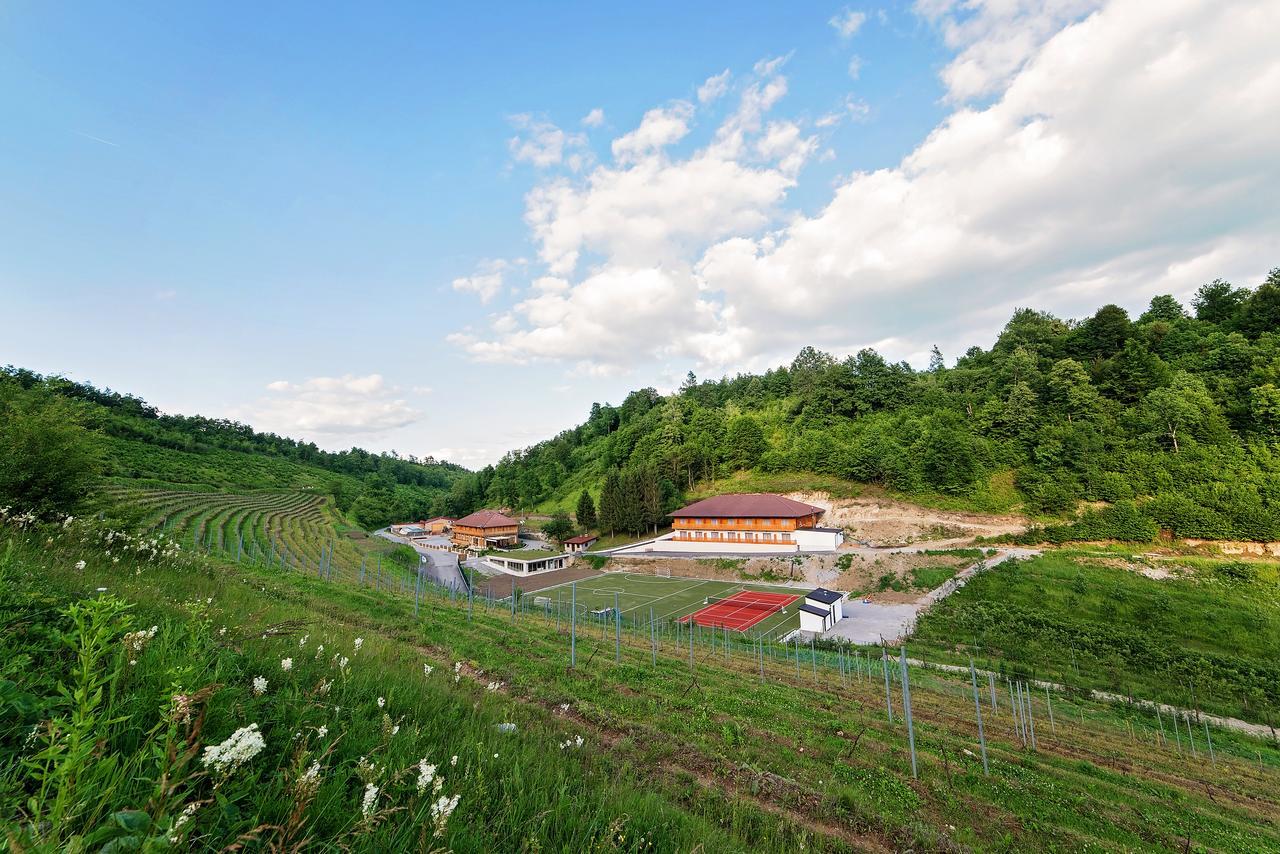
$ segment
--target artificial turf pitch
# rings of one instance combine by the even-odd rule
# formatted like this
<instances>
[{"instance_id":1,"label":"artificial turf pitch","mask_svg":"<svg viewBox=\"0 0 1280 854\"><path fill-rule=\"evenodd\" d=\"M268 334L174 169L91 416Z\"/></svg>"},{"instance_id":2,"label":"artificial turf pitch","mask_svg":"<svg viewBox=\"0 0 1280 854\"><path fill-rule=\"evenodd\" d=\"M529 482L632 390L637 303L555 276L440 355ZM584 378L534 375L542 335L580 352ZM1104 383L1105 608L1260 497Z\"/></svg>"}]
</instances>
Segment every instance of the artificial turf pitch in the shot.
<instances>
[{"instance_id":1,"label":"artificial turf pitch","mask_svg":"<svg viewBox=\"0 0 1280 854\"><path fill-rule=\"evenodd\" d=\"M706 608L706 599L729 597L744 590L795 596L804 595L802 589L741 582L677 577L664 577L627 573L606 573L600 576L575 582L577 607L580 613L617 606L626 622L648 622L651 613L657 622L675 621ZM786 614L768 614L764 620L754 622L748 627L753 636L761 633L773 635L799 628L798 611L788 606ZM563 584L540 589L527 595L547 598L564 613L568 613L571 597L571 584Z\"/></svg>"}]
</instances>

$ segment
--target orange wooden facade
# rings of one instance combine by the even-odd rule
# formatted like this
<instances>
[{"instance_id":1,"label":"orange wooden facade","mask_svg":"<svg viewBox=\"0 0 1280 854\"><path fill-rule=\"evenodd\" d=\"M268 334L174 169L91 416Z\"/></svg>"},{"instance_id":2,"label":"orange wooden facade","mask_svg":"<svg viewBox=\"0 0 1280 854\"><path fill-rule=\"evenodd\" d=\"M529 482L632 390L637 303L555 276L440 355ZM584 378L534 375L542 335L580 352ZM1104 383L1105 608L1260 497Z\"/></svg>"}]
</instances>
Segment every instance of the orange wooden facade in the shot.
<instances>
[{"instance_id":1,"label":"orange wooden facade","mask_svg":"<svg viewBox=\"0 0 1280 854\"><path fill-rule=\"evenodd\" d=\"M763 542L792 542L791 532L797 529L817 526L821 512L804 516L788 518L711 518L677 517L673 519L674 541L705 541L758 543Z\"/></svg>"},{"instance_id":2,"label":"orange wooden facade","mask_svg":"<svg viewBox=\"0 0 1280 854\"><path fill-rule=\"evenodd\" d=\"M484 528L458 525L454 524L452 540L455 545L466 547L486 548L489 544L488 540L496 538L505 541L517 541L519 530L519 525L488 527Z\"/></svg>"}]
</instances>

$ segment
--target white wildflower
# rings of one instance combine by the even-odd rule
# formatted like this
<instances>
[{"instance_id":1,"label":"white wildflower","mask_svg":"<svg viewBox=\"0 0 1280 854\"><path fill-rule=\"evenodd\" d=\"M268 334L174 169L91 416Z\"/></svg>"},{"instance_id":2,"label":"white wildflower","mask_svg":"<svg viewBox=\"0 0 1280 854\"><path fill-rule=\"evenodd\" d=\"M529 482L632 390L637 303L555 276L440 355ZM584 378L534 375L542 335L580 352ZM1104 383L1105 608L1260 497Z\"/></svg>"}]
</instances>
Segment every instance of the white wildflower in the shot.
<instances>
[{"instance_id":1,"label":"white wildflower","mask_svg":"<svg viewBox=\"0 0 1280 854\"><path fill-rule=\"evenodd\" d=\"M379 791L378 787L371 783L366 786L362 801L361 809L363 817L367 819L373 814Z\"/></svg>"},{"instance_id":2,"label":"white wildflower","mask_svg":"<svg viewBox=\"0 0 1280 854\"><path fill-rule=\"evenodd\" d=\"M82 571L86 568L86 561L82 560L78 560L74 566L75 570Z\"/></svg>"},{"instance_id":3,"label":"white wildflower","mask_svg":"<svg viewBox=\"0 0 1280 854\"><path fill-rule=\"evenodd\" d=\"M309 635L305 635L300 638L299 643L299 648L305 648L306 645L309 639Z\"/></svg>"},{"instance_id":4,"label":"white wildflower","mask_svg":"<svg viewBox=\"0 0 1280 854\"><path fill-rule=\"evenodd\" d=\"M318 690L321 695L327 695L331 689L333 684L333 680L328 680L321 683Z\"/></svg>"},{"instance_id":5,"label":"white wildflower","mask_svg":"<svg viewBox=\"0 0 1280 854\"><path fill-rule=\"evenodd\" d=\"M496 729L501 733L508 734L516 732L517 728L517 724L510 722L504 722L496 725Z\"/></svg>"},{"instance_id":6,"label":"white wildflower","mask_svg":"<svg viewBox=\"0 0 1280 854\"><path fill-rule=\"evenodd\" d=\"M391 730L390 734L393 736L397 735L400 730L400 725L394 725Z\"/></svg>"},{"instance_id":7,"label":"white wildflower","mask_svg":"<svg viewBox=\"0 0 1280 854\"><path fill-rule=\"evenodd\" d=\"M436 765L428 763L425 757L418 763L419 775L417 782L417 790L419 794L424 794L427 789L435 778L437 767Z\"/></svg>"},{"instance_id":8,"label":"white wildflower","mask_svg":"<svg viewBox=\"0 0 1280 854\"><path fill-rule=\"evenodd\" d=\"M359 652L364 642L363 638L357 637L354 641L354 651Z\"/></svg>"},{"instance_id":9,"label":"white wildflower","mask_svg":"<svg viewBox=\"0 0 1280 854\"><path fill-rule=\"evenodd\" d=\"M252 687L253 693L257 696L261 696L266 692L268 685L268 680L262 676L255 676L252 681Z\"/></svg>"},{"instance_id":10,"label":"white wildflower","mask_svg":"<svg viewBox=\"0 0 1280 854\"><path fill-rule=\"evenodd\" d=\"M431 815L434 825L434 832L437 837L443 836L449 817L456 808L461 796L455 795L451 798L443 795L431 805Z\"/></svg>"},{"instance_id":11,"label":"white wildflower","mask_svg":"<svg viewBox=\"0 0 1280 854\"><path fill-rule=\"evenodd\" d=\"M503 683L499 681L490 681L486 686L486 690L492 692L499 690L503 685Z\"/></svg>"},{"instance_id":12,"label":"white wildflower","mask_svg":"<svg viewBox=\"0 0 1280 854\"><path fill-rule=\"evenodd\" d=\"M424 663L423 668L424 672L424 676L430 676L434 669L430 663Z\"/></svg>"},{"instance_id":13,"label":"white wildflower","mask_svg":"<svg viewBox=\"0 0 1280 854\"><path fill-rule=\"evenodd\" d=\"M305 796L311 795L318 789L321 766L319 760L315 760L307 769L300 778L298 785L299 791Z\"/></svg>"},{"instance_id":14,"label":"white wildflower","mask_svg":"<svg viewBox=\"0 0 1280 854\"><path fill-rule=\"evenodd\" d=\"M385 698L381 696L377 698L377 706L380 708L384 708L386 704Z\"/></svg>"},{"instance_id":15,"label":"white wildflower","mask_svg":"<svg viewBox=\"0 0 1280 854\"><path fill-rule=\"evenodd\" d=\"M318 737L322 739L326 737L328 733L328 729L326 725L321 725L316 731Z\"/></svg>"},{"instance_id":16,"label":"white wildflower","mask_svg":"<svg viewBox=\"0 0 1280 854\"><path fill-rule=\"evenodd\" d=\"M186 806L181 813L175 820L168 834L168 842L175 845L180 841L182 830L190 821L195 812L199 809L200 803L191 803Z\"/></svg>"},{"instance_id":17,"label":"white wildflower","mask_svg":"<svg viewBox=\"0 0 1280 854\"><path fill-rule=\"evenodd\" d=\"M293 665L293 659L290 657L281 660L281 667L282 671L287 672L291 670Z\"/></svg>"},{"instance_id":18,"label":"white wildflower","mask_svg":"<svg viewBox=\"0 0 1280 854\"><path fill-rule=\"evenodd\" d=\"M458 755L453 755L450 760L450 767L456 767L458 759Z\"/></svg>"},{"instance_id":19,"label":"white wildflower","mask_svg":"<svg viewBox=\"0 0 1280 854\"><path fill-rule=\"evenodd\" d=\"M252 759L265 748L265 743L258 729L258 724L254 723L237 730L221 744L207 746L202 757L202 764L224 777L232 773L239 767Z\"/></svg>"}]
</instances>

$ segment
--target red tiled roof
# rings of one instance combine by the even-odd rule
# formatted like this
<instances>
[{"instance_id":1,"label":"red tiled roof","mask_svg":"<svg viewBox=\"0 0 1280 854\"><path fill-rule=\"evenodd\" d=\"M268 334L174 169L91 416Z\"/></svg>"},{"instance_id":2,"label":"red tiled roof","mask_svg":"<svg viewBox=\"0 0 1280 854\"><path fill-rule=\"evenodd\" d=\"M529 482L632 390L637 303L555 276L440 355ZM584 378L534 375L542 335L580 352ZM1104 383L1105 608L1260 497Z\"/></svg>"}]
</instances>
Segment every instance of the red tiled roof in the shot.
<instances>
[{"instance_id":1,"label":"red tiled roof","mask_svg":"<svg viewBox=\"0 0 1280 854\"><path fill-rule=\"evenodd\" d=\"M728 494L716 496L696 502L672 513L672 517L751 518L795 518L823 512L822 508L817 507L774 494L749 493L745 494Z\"/></svg>"},{"instance_id":2,"label":"red tiled roof","mask_svg":"<svg viewBox=\"0 0 1280 854\"><path fill-rule=\"evenodd\" d=\"M597 540L598 537L590 535L579 535L564 541L567 544L583 544L592 542Z\"/></svg>"},{"instance_id":3,"label":"red tiled roof","mask_svg":"<svg viewBox=\"0 0 1280 854\"><path fill-rule=\"evenodd\" d=\"M508 517L496 511L488 510L480 510L463 517L454 522L455 527L491 528L516 526L520 523L516 520Z\"/></svg>"}]
</instances>

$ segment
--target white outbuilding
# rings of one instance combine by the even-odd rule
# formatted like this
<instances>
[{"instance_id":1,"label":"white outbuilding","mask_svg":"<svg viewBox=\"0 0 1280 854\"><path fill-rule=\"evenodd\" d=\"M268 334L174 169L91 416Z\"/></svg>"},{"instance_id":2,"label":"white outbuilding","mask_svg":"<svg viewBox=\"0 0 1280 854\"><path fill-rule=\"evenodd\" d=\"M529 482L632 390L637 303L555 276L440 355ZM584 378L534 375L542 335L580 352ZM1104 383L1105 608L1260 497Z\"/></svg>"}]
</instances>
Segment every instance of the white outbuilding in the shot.
<instances>
[{"instance_id":1,"label":"white outbuilding","mask_svg":"<svg viewBox=\"0 0 1280 854\"><path fill-rule=\"evenodd\" d=\"M833 627L839 620L843 619L843 594L823 588L818 588L806 594L803 604L799 608L801 631L820 634Z\"/></svg>"}]
</instances>

